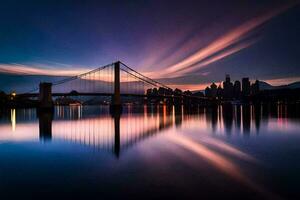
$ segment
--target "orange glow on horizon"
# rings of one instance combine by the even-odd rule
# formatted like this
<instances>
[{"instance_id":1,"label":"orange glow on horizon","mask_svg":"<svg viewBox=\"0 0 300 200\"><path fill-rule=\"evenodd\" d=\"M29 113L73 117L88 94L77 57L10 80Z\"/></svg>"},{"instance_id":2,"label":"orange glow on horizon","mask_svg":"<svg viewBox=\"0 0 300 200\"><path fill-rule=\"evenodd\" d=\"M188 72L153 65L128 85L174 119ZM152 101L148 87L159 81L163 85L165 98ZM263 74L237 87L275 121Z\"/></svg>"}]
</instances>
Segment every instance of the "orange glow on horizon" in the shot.
<instances>
[{"instance_id":1,"label":"orange glow on horizon","mask_svg":"<svg viewBox=\"0 0 300 200\"><path fill-rule=\"evenodd\" d=\"M211 85L211 83L205 83L201 84L168 84L168 86L174 89L176 88L180 89L184 91L187 90L194 91L201 90L205 90L206 87Z\"/></svg>"}]
</instances>

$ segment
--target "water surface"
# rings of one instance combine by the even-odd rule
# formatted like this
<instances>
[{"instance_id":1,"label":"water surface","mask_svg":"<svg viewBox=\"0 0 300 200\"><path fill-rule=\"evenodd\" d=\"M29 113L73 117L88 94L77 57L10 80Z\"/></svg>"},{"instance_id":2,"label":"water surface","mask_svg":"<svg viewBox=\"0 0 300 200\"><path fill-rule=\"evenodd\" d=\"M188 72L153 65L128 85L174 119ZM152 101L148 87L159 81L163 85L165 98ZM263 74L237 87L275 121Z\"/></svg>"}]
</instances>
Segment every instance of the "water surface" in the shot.
<instances>
[{"instance_id":1,"label":"water surface","mask_svg":"<svg viewBox=\"0 0 300 200\"><path fill-rule=\"evenodd\" d=\"M222 106L214 108L192 108L160 106L124 106L122 115L110 114L108 106L87 106L55 107L54 113L37 114L36 109L11 109L0 114L0 195L5 199L60 198L79 198L84 199L93 197L102 198L205 198L282 199L299 199L298 182L300 175L300 162L299 158L300 142L299 108L295 106L276 105L272 106Z\"/></svg>"}]
</instances>

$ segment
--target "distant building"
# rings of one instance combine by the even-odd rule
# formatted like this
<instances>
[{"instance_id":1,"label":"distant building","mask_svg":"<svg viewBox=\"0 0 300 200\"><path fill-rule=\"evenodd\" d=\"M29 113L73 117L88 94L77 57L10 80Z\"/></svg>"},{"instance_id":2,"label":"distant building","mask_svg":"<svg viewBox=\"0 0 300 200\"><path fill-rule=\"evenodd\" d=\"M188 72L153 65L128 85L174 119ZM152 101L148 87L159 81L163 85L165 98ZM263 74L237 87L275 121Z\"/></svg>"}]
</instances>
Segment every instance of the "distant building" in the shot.
<instances>
[{"instance_id":1,"label":"distant building","mask_svg":"<svg viewBox=\"0 0 300 200\"><path fill-rule=\"evenodd\" d=\"M239 99L241 95L241 82L237 80L234 82L234 87L233 85L234 89L233 87L234 98Z\"/></svg>"},{"instance_id":2,"label":"distant building","mask_svg":"<svg viewBox=\"0 0 300 200\"><path fill-rule=\"evenodd\" d=\"M193 96L200 97L204 97L204 96L203 92L199 91L197 93L196 91L193 95Z\"/></svg>"},{"instance_id":3,"label":"distant building","mask_svg":"<svg viewBox=\"0 0 300 200\"><path fill-rule=\"evenodd\" d=\"M206 87L205 92L205 96L207 97L211 97L211 91L210 87Z\"/></svg>"},{"instance_id":4,"label":"distant building","mask_svg":"<svg viewBox=\"0 0 300 200\"><path fill-rule=\"evenodd\" d=\"M1 107L0 108L6 103L7 99L7 95L4 93L6 92L0 91L0 105Z\"/></svg>"},{"instance_id":5,"label":"distant building","mask_svg":"<svg viewBox=\"0 0 300 200\"><path fill-rule=\"evenodd\" d=\"M150 88L148 90L147 88L146 94L149 95L153 95L153 90L154 89Z\"/></svg>"},{"instance_id":6,"label":"distant building","mask_svg":"<svg viewBox=\"0 0 300 200\"><path fill-rule=\"evenodd\" d=\"M243 78L242 81L242 94L245 96L249 96L250 94L250 83L249 78Z\"/></svg>"},{"instance_id":7,"label":"distant building","mask_svg":"<svg viewBox=\"0 0 300 200\"><path fill-rule=\"evenodd\" d=\"M214 97L214 99L217 95L217 85L214 83L212 83L210 87L211 91L211 97Z\"/></svg>"},{"instance_id":8,"label":"distant building","mask_svg":"<svg viewBox=\"0 0 300 200\"><path fill-rule=\"evenodd\" d=\"M221 84L220 84L217 89L217 95L218 99L222 99L223 97L223 90L221 86Z\"/></svg>"},{"instance_id":9,"label":"distant building","mask_svg":"<svg viewBox=\"0 0 300 200\"><path fill-rule=\"evenodd\" d=\"M230 83L231 82L230 77L229 73L228 75L227 73L225 77L225 82L228 83Z\"/></svg>"},{"instance_id":10,"label":"distant building","mask_svg":"<svg viewBox=\"0 0 300 200\"><path fill-rule=\"evenodd\" d=\"M174 95L182 95L183 92L181 92L183 91L177 88L174 90Z\"/></svg>"},{"instance_id":11,"label":"distant building","mask_svg":"<svg viewBox=\"0 0 300 200\"><path fill-rule=\"evenodd\" d=\"M184 90L183 94L188 96L192 96L194 94L189 90L185 91Z\"/></svg>"},{"instance_id":12,"label":"distant building","mask_svg":"<svg viewBox=\"0 0 300 200\"><path fill-rule=\"evenodd\" d=\"M152 91L152 95L158 95L158 91L157 88L153 88Z\"/></svg>"},{"instance_id":13,"label":"distant building","mask_svg":"<svg viewBox=\"0 0 300 200\"><path fill-rule=\"evenodd\" d=\"M251 95L255 95L258 94L259 90L259 81L257 80L256 79L255 84L254 82L251 86Z\"/></svg>"},{"instance_id":14,"label":"distant building","mask_svg":"<svg viewBox=\"0 0 300 200\"><path fill-rule=\"evenodd\" d=\"M159 95L165 95L169 92L166 91L168 90L162 87L159 87L158 92Z\"/></svg>"},{"instance_id":15,"label":"distant building","mask_svg":"<svg viewBox=\"0 0 300 200\"><path fill-rule=\"evenodd\" d=\"M223 97L226 99L232 99L233 95L233 85L230 79L230 75L227 74L225 78L225 82L223 82Z\"/></svg>"}]
</instances>

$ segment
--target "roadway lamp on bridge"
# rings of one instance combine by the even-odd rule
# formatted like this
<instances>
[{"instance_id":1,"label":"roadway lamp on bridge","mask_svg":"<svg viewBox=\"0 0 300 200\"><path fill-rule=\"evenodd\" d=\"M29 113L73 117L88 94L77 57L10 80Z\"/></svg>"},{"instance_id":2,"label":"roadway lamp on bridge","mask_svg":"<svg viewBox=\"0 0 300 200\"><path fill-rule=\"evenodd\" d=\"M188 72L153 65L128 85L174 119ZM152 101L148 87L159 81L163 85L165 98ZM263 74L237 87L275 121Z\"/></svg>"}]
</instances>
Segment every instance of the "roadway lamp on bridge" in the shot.
<instances>
[{"instance_id":1,"label":"roadway lamp on bridge","mask_svg":"<svg viewBox=\"0 0 300 200\"><path fill-rule=\"evenodd\" d=\"M15 93L17 92L12 92L10 95L10 99L13 100L14 100L17 94Z\"/></svg>"}]
</instances>

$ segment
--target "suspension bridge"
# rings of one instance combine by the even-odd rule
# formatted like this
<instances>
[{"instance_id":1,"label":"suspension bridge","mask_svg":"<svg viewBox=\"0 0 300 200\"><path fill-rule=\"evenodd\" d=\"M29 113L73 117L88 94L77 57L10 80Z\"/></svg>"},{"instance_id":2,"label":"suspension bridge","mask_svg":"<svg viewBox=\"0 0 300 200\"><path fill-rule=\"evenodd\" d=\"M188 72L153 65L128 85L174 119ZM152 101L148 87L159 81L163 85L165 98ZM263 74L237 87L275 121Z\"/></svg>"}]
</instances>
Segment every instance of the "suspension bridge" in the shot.
<instances>
[{"instance_id":1,"label":"suspension bridge","mask_svg":"<svg viewBox=\"0 0 300 200\"><path fill-rule=\"evenodd\" d=\"M187 94L174 90L166 85L150 78L140 73L119 61L106 65L82 74L51 83L40 83L39 87L36 87L32 90L23 94L18 94L18 97L25 98L38 98L40 108L53 107L53 98L64 98L68 97L73 99L77 99L77 102L81 103L88 102L87 97L110 97L110 105L115 106L121 106L123 100L129 97L137 98L138 97L148 100L166 101L178 104L182 104L185 102L188 104L194 103L201 104L207 104L208 100L203 97L195 96L191 94Z\"/></svg>"}]
</instances>

